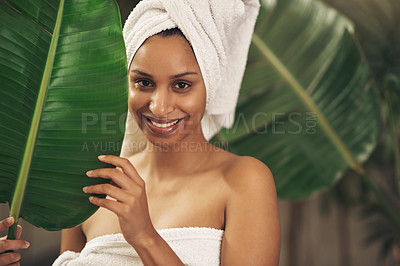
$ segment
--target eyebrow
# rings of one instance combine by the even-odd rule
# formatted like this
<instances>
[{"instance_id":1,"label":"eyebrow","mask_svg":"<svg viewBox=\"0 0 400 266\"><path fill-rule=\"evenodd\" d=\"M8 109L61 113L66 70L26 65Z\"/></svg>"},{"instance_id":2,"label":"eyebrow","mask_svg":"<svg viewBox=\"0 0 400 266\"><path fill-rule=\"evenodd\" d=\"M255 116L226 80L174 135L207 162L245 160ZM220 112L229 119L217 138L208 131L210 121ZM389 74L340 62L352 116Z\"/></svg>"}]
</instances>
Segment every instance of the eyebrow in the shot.
<instances>
[{"instance_id":1,"label":"eyebrow","mask_svg":"<svg viewBox=\"0 0 400 266\"><path fill-rule=\"evenodd\" d=\"M183 73L171 76L170 75L170 79L172 79L182 77L188 75L197 75L197 73L195 72L185 72Z\"/></svg>"},{"instance_id":2,"label":"eyebrow","mask_svg":"<svg viewBox=\"0 0 400 266\"><path fill-rule=\"evenodd\" d=\"M199 73L193 72L183 72L185 73L176 74L178 75L173 75L168 78L172 79L182 77L188 75L196 75ZM137 74L148 77L152 78L152 75L149 74L141 71L139 70L133 69L135 70L131 70L131 72L137 73Z\"/></svg>"}]
</instances>

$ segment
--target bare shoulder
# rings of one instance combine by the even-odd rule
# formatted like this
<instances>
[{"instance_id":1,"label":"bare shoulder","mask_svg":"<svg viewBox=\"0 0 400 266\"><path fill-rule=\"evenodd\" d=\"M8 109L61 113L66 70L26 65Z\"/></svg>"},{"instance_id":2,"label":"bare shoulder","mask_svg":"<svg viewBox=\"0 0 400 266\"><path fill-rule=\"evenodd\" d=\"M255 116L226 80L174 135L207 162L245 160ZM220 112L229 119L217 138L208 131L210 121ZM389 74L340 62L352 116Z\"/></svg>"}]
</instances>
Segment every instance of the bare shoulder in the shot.
<instances>
[{"instance_id":1,"label":"bare shoulder","mask_svg":"<svg viewBox=\"0 0 400 266\"><path fill-rule=\"evenodd\" d=\"M231 213L233 209L239 209L248 203L247 208L252 207L252 210L259 213L265 210L277 210L277 195L276 188L273 176L269 168L264 163L257 159L249 156L236 156L230 160L226 167L224 175L225 183L230 191L227 202L227 208Z\"/></svg>"},{"instance_id":2,"label":"bare shoulder","mask_svg":"<svg viewBox=\"0 0 400 266\"><path fill-rule=\"evenodd\" d=\"M270 169L262 162L259 160L253 157L249 156L235 156L233 160L231 162L231 168L233 173L234 173L238 171L242 173L245 172L250 171L254 173L262 174L262 175L266 174L272 176Z\"/></svg>"},{"instance_id":3,"label":"bare shoulder","mask_svg":"<svg viewBox=\"0 0 400 266\"><path fill-rule=\"evenodd\" d=\"M280 224L276 190L274 180L271 172L267 166L262 162L252 157L244 156L234 156L227 160L224 171L224 177L226 186L229 191L225 211L225 231L222 248L221 265L278 265L280 249Z\"/></svg>"},{"instance_id":4,"label":"bare shoulder","mask_svg":"<svg viewBox=\"0 0 400 266\"><path fill-rule=\"evenodd\" d=\"M226 166L224 175L227 183L231 186L236 189L243 190L249 190L253 191L253 189L262 190L268 192L275 191L275 185L274 181L273 176L269 168L264 163L257 159L253 157L247 156L235 156L229 160Z\"/></svg>"},{"instance_id":5,"label":"bare shoulder","mask_svg":"<svg viewBox=\"0 0 400 266\"><path fill-rule=\"evenodd\" d=\"M236 192L253 193L255 189L261 193L265 192L272 193L272 195L276 195L276 191L273 176L269 168L262 161L250 156L240 156L218 148L213 154L210 160L212 163L208 167L214 168L218 168L222 175L225 185L231 189L235 190Z\"/></svg>"}]
</instances>

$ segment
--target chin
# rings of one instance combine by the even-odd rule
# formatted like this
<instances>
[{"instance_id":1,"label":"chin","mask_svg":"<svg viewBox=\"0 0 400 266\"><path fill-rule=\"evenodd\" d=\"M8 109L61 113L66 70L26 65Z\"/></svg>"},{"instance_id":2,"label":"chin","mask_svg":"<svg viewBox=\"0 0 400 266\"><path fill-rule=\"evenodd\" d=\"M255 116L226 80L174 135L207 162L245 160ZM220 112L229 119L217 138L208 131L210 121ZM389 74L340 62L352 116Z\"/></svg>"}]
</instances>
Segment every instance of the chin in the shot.
<instances>
[{"instance_id":1,"label":"chin","mask_svg":"<svg viewBox=\"0 0 400 266\"><path fill-rule=\"evenodd\" d=\"M152 144L155 149L162 151L169 151L173 149L178 145L184 141L185 137L183 136L177 136L161 137L157 137L147 134L145 134L146 137L148 141Z\"/></svg>"}]
</instances>

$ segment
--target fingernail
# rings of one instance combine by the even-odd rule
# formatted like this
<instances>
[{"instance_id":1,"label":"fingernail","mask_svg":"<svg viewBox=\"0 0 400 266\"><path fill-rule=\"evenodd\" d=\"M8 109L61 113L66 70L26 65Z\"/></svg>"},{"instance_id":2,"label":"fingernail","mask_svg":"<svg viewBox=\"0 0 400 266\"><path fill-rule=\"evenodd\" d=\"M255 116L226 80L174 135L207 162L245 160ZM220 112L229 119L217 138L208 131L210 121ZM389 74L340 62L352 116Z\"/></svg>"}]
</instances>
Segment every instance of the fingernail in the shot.
<instances>
[{"instance_id":1,"label":"fingernail","mask_svg":"<svg viewBox=\"0 0 400 266\"><path fill-rule=\"evenodd\" d=\"M89 171L88 172L87 170L86 175L90 175L94 172L91 170Z\"/></svg>"},{"instance_id":2,"label":"fingernail","mask_svg":"<svg viewBox=\"0 0 400 266\"><path fill-rule=\"evenodd\" d=\"M7 219L5 220L7 224L11 224L13 220L13 217L7 217L9 218L5 218Z\"/></svg>"},{"instance_id":3,"label":"fingernail","mask_svg":"<svg viewBox=\"0 0 400 266\"><path fill-rule=\"evenodd\" d=\"M101 160L105 158L105 155L101 155L97 157L99 158L97 159L100 159Z\"/></svg>"},{"instance_id":4,"label":"fingernail","mask_svg":"<svg viewBox=\"0 0 400 266\"><path fill-rule=\"evenodd\" d=\"M26 241L25 242L25 246L27 249L30 245L30 243Z\"/></svg>"},{"instance_id":5,"label":"fingernail","mask_svg":"<svg viewBox=\"0 0 400 266\"><path fill-rule=\"evenodd\" d=\"M94 199L93 198L95 197L91 196L89 198L90 201Z\"/></svg>"},{"instance_id":6,"label":"fingernail","mask_svg":"<svg viewBox=\"0 0 400 266\"><path fill-rule=\"evenodd\" d=\"M87 187L83 187L83 191L86 192L87 191Z\"/></svg>"}]
</instances>

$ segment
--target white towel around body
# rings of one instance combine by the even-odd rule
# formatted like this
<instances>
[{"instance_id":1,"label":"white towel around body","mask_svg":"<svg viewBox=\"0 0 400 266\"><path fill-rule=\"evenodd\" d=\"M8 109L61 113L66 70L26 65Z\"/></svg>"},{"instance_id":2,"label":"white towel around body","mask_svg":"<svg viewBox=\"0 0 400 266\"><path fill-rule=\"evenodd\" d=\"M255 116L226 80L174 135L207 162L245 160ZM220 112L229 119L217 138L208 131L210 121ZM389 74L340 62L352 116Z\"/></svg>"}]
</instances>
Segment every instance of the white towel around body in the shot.
<instances>
[{"instance_id":1,"label":"white towel around body","mask_svg":"<svg viewBox=\"0 0 400 266\"><path fill-rule=\"evenodd\" d=\"M218 229L203 227L185 227L183 228L173 228L157 230L160 235L170 246L182 261L186 265L203 265L211 266L220 264L220 254L222 239L224 231ZM67 251L58 257L52 266L106 266L143 265L138 255L132 246L126 242L122 234L112 234L97 237L88 242L80 253Z\"/></svg>"}]
</instances>

